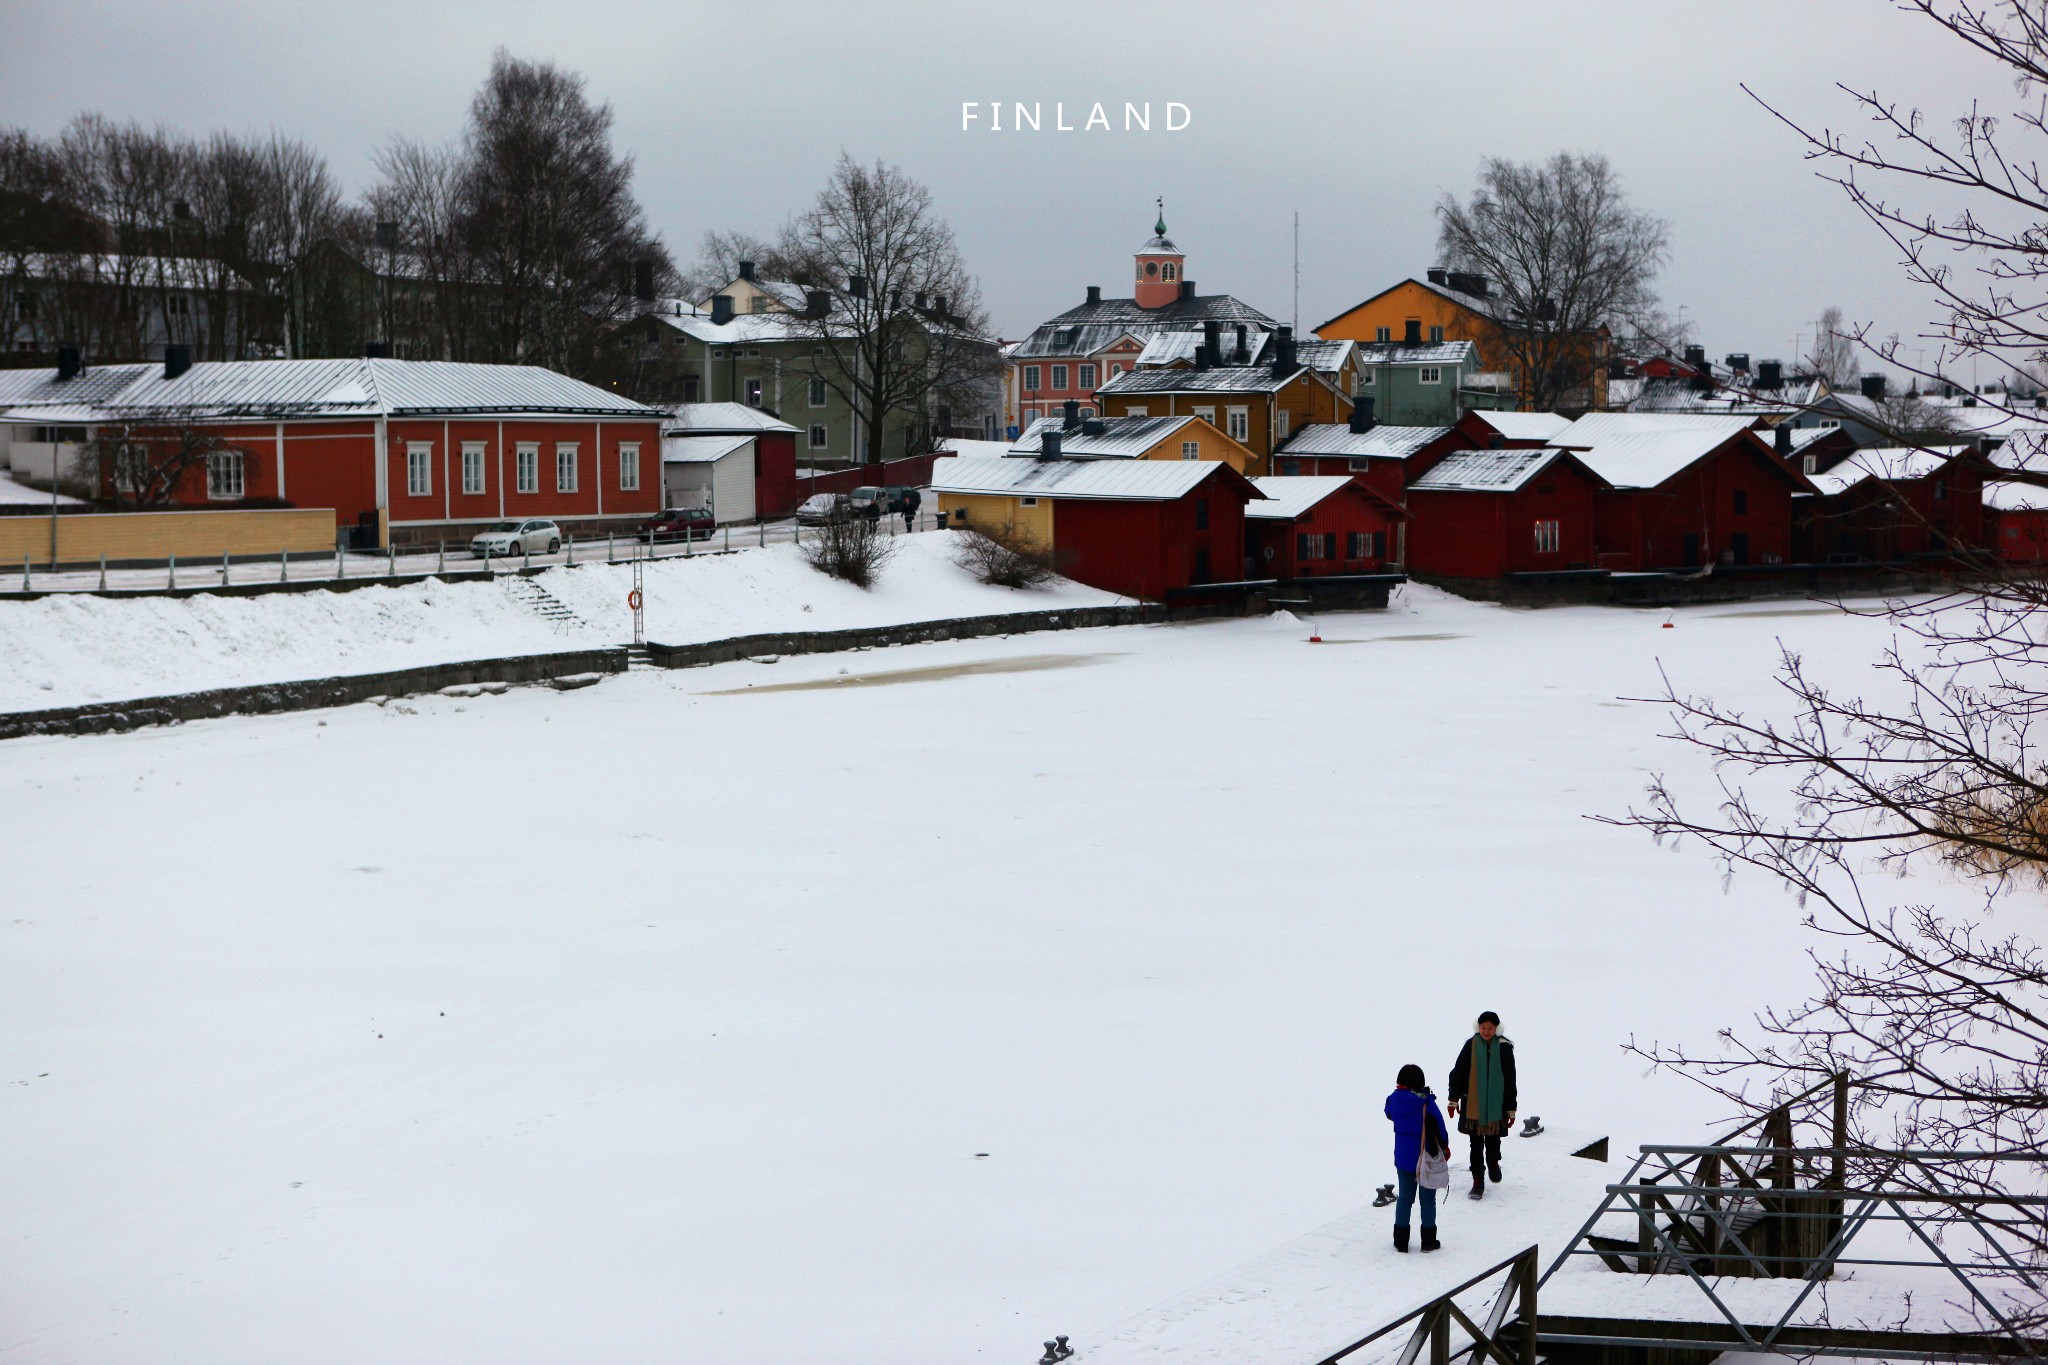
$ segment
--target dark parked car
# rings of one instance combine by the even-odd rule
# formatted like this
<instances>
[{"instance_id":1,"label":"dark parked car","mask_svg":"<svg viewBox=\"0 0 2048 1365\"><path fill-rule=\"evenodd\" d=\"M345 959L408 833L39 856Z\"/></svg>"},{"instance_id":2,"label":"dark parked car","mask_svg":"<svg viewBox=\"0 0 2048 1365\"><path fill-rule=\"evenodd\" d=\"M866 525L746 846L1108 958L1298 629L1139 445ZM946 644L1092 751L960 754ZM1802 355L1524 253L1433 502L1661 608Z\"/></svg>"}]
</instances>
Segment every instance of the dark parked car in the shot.
<instances>
[{"instance_id":1,"label":"dark parked car","mask_svg":"<svg viewBox=\"0 0 2048 1365\"><path fill-rule=\"evenodd\" d=\"M651 543L710 538L716 531L715 517L711 510L704 508L674 508L665 510L641 524L637 533L640 540Z\"/></svg>"}]
</instances>

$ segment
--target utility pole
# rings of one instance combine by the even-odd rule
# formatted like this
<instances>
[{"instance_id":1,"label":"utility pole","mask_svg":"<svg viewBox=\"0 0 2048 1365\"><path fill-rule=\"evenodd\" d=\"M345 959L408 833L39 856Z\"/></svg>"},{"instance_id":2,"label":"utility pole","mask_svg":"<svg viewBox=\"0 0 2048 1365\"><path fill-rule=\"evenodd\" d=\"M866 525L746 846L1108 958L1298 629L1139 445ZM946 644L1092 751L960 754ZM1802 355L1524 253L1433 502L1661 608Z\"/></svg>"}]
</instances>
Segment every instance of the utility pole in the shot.
<instances>
[{"instance_id":1,"label":"utility pole","mask_svg":"<svg viewBox=\"0 0 2048 1365\"><path fill-rule=\"evenodd\" d=\"M1299 337L1300 325L1299 302L1300 278L1300 218L1298 208L1293 215L1293 251L1294 255L1293 288L1293 316L1292 320L1295 336Z\"/></svg>"}]
</instances>

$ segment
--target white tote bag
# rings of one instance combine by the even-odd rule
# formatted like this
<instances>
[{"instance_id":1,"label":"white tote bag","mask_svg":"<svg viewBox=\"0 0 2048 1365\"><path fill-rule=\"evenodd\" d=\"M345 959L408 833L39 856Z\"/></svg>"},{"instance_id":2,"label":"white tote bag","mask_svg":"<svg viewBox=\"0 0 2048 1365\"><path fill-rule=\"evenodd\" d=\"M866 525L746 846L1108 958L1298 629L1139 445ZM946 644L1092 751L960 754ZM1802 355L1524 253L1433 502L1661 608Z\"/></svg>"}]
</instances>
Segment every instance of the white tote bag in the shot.
<instances>
[{"instance_id":1,"label":"white tote bag","mask_svg":"<svg viewBox=\"0 0 2048 1365\"><path fill-rule=\"evenodd\" d=\"M1418 1151L1417 1166L1417 1181L1421 1187L1436 1190L1448 1190L1450 1186L1450 1167L1448 1145L1435 1143L1435 1126L1429 1107L1425 1103L1422 1140ZM1429 1149L1433 1146L1440 1146L1434 1155Z\"/></svg>"}]
</instances>

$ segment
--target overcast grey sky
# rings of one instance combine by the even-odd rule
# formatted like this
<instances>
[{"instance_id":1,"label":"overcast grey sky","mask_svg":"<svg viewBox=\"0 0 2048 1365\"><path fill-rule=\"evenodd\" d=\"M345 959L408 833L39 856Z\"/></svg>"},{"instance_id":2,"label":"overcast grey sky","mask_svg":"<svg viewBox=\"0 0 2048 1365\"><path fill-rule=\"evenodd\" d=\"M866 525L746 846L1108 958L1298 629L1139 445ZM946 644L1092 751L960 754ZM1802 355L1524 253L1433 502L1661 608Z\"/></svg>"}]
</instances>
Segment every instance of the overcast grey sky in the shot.
<instances>
[{"instance_id":1,"label":"overcast grey sky","mask_svg":"<svg viewBox=\"0 0 2048 1365\"><path fill-rule=\"evenodd\" d=\"M1300 318L1307 327L1431 263L1437 196L1467 192L1482 156L1535 159L1559 150L1606 153L1639 205L1672 222L1674 250L1663 293L1694 320L1709 351L1786 356L1828 303L1903 334L1924 329L1932 306L1904 285L1892 251L1801 158L1793 137L1737 89L1742 81L1798 118L1841 125L1850 113L1834 82L1879 89L1946 119L1977 94L2001 108L2012 94L1954 42L1881 0L1715 0L1715 4L1410 2L990 4L606 3L459 4L428 0L255 4L0 0L0 120L49 134L83 110L199 131L280 129L320 146L351 190L371 180L370 152L391 134L453 138L496 46L577 69L616 111L618 143L637 158L639 197L681 260L709 227L767 232L813 196L840 151L895 161L929 185L956 229L1002 334L1012 337L1080 299L1088 283L1128 294L1130 254L1149 232L1157 195L1203 292L1231 292L1285 321L1293 311L1292 212L1301 212ZM1050 104L1182 101L1193 113L1186 132L1050 132ZM1048 132L960 131L964 100L1044 102Z\"/></svg>"}]
</instances>

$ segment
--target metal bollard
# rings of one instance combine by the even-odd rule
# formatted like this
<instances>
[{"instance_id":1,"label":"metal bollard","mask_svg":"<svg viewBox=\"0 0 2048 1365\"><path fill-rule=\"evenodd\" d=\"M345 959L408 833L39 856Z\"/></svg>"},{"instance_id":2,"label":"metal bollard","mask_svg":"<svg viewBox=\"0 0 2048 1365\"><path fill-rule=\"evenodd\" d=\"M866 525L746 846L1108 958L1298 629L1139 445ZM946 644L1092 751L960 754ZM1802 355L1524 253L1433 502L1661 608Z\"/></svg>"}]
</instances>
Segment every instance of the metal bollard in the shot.
<instances>
[{"instance_id":1,"label":"metal bollard","mask_svg":"<svg viewBox=\"0 0 2048 1365\"><path fill-rule=\"evenodd\" d=\"M437 555L436 576L445 576L445 541L437 541Z\"/></svg>"},{"instance_id":2,"label":"metal bollard","mask_svg":"<svg viewBox=\"0 0 2048 1365\"><path fill-rule=\"evenodd\" d=\"M100 556L99 583L99 590L103 592L107 590L107 556L103 551Z\"/></svg>"},{"instance_id":3,"label":"metal bollard","mask_svg":"<svg viewBox=\"0 0 2048 1365\"><path fill-rule=\"evenodd\" d=\"M395 577L396 573L395 564L395 544L387 541L387 577Z\"/></svg>"},{"instance_id":4,"label":"metal bollard","mask_svg":"<svg viewBox=\"0 0 2048 1365\"><path fill-rule=\"evenodd\" d=\"M731 548L731 524L728 522L724 528L724 547L725 551L730 552Z\"/></svg>"},{"instance_id":5,"label":"metal bollard","mask_svg":"<svg viewBox=\"0 0 2048 1365\"><path fill-rule=\"evenodd\" d=\"M565 553L565 566L574 567L574 542L573 535L565 535L564 543Z\"/></svg>"},{"instance_id":6,"label":"metal bollard","mask_svg":"<svg viewBox=\"0 0 2048 1365\"><path fill-rule=\"evenodd\" d=\"M615 533L607 532L607 564L616 564L615 549Z\"/></svg>"},{"instance_id":7,"label":"metal bollard","mask_svg":"<svg viewBox=\"0 0 2048 1365\"><path fill-rule=\"evenodd\" d=\"M176 566L176 557L174 552L168 556L168 567L167 588L173 590L177 587L175 574Z\"/></svg>"},{"instance_id":8,"label":"metal bollard","mask_svg":"<svg viewBox=\"0 0 2048 1365\"><path fill-rule=\"evenodd\" d=\"M685 544L685 551L686 557L693 555L694 549L694 535L686 526L683 536Z\"/></svg>"},{"instance_id":9,"label":"metal bollard","mask_svg":"<svg viewBox=\"0 0 2048 1365\"><path fill-rule=\"evenodd\" d=\"M765 520L757 521L758 539L758 545L765 548L766 538L766 524Z\"/></svg>"},{"instance_id":10,"label":"metal bollard","mask_svg":"<svg viewBox=\"0 0 2048 1365\"><path fill-rule=\"evenodd\" d=\"M530 572L531 567L530 558L530 548L522 537L520 544L522 563L521 568L522 572Z\"/></svg>"},{"instance_id":11,"label":"metal bollard","mask_svg":"<svg viewBox=\"0 0 2048 1365\"><path fill-rule=\"evenodd\" d=\"M335 575L336 579L345 578L345 565L342 548L338 544L335 555Z\"/></svg>"},{"instance_id":12,"label":"metal bollard","mask_svg":"<svg viewBox=\"0 0 2048 1365\"><path fill-rule=\"evenodd\" d=\"M223 551L222 560L222 587L230 586L230 560L228 551Z\"/></svg>"},{"instance_id":13,"label":"metal bollard","mask_svg":"<svg viewBox=\"0 0 2048 1365\"><path fill-rule=\"evenodd\" d=\"M22 592L30 591L32 581L31 576L30 557L24 553L22 565Z\"/></svg>"},{"instance_id":14,"label":"metal bollard","mask_svg":"<svg viewBox=\"0 0 2048 1365\"><path fill-rule=\"evenodd\" d=\"M280 549L280 574L279 583L289 582L288 559L288 551Z\"/></svg>"}]
</instances>

